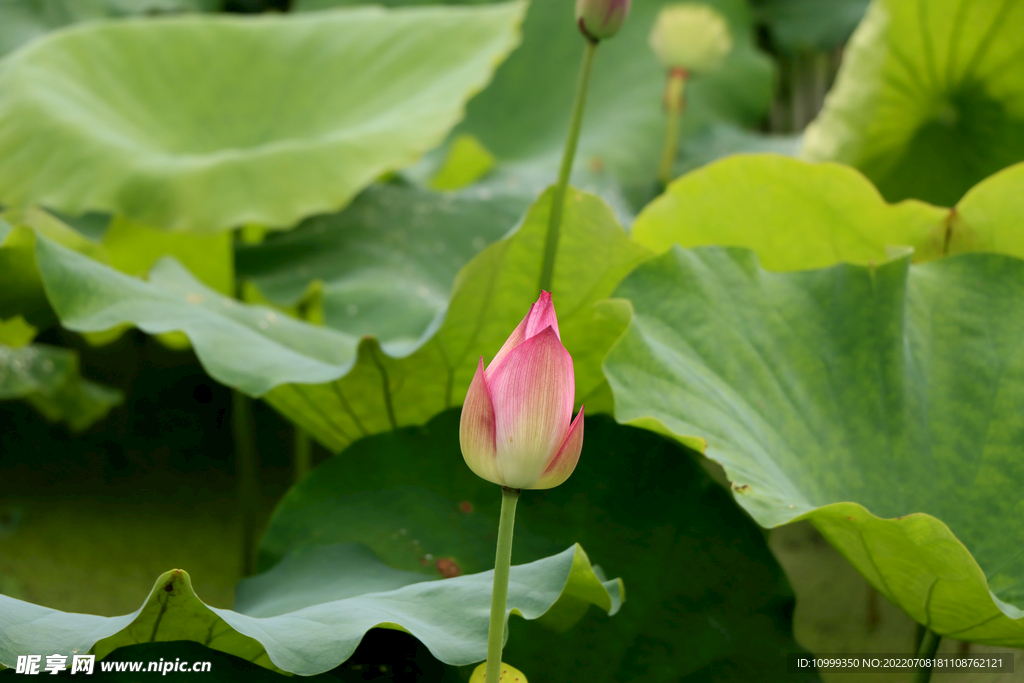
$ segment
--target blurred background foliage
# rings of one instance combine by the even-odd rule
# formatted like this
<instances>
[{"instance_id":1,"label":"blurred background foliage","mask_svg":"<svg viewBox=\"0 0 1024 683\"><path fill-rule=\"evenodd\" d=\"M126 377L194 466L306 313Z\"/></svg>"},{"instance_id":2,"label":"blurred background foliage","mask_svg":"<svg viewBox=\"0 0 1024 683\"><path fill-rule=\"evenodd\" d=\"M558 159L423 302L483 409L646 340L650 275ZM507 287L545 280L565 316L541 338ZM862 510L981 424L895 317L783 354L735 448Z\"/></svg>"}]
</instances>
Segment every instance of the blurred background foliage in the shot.
<instances>
[{"instance_id":1,"label":"blurred background foliage","mask_svg":"<svg viewBox=\"0 0 1024 683\"><path fill-rule=\"evenodd\" d=\"M0 501L0 594L64 610L112 616L137 610L161 571L187 567L199 597L215 607L231 607L242 567L231 391L208 375L184 336L120 328L111 334L76 333L59 326L34 266L34 235L44 236L128 275L144 276L162 255L173 255L211 289L358 337L369 335L410 353L442 324L459 270L509 232L555 175L581 49L569 1L535 0L523 27L523 41L469 105L449 139L414 165L387 174L338 213L310 216L285 233L260 225L211 236L171 234L107 214L60 215L69 226L42 216L5 214L0 221L0 316L1 368L20 362L17 384L0 373L0 454L4 487ZM908 650L914 646L914 623L877 593L814 529L802 523L763 533L728 497L715 466L659 436L595 418L583 458L596 464L541 500L523 520L521 560L534 559L578 539L611 576L624 576L630 601L616 618L592 609L574 631L554 636L537 624L514 621L508 653L536 681L578 680L795 680L763 669L765 660L799 646L818 652ZM691 83L675 172L679 176L725 156L756 151L841 161L860 169L890 201L914 198L952 207L976 181L1024 158L1016 99L1021 89L1011 50L1019 2L987 10L965 0L938 3L939 24L915 25L906 1L874 0L892 9L894 28L865 23L850 43L869 6L867 0L708 0L727 20L737 45L721 69ZM318 521L385 509L388 521L431 507L415 497L452 502L451 482L421 481L416 497L393 496L424 454L460 469L453 433L458 411L443 413L428 425L370 437L352 448L353 471L321 445L312 444L313 475L293 489L294 426L263 401L255 401L252 420L258 456L258 526L269 529L261 550L266 565L297 542L288 515L316 513ZM660 0L636 0L628 25L599 55L572 184L604 198L624 227L659 193L655 173L664 124L661 97L664 77L645 43ZM260 13L309 12L362 2L335 0L0 0L0 55L11 53L52 31L88 21L202 12ZM324 676L333 680L468 680L468 670L444 666L411 637L393 631L371 631L352 659ZM940 44L966 15L981 26L973 35L977 58L903 62L900 42L923 32ZM357 534L338 521L323 526L333 542L362 541L386 558L397 553L372 526ZM216 674L232 681L279 675L217 652ZM898 110L889 129L856 119L869 99ZM446 553L469 559L467 570L484 570L490 545L468 545ZM153 656L200 658L193 643L152 643ZM345 511L329 494L338 490L370 507ZM493 502L474 503L479 518L494 517ZM976 648L947 638L942 648L952 652ZM612 496L605 487L625 482L636 490ZM430 4L424 0L388 0L389 6ZM953 158L958 171L935 177ZM403 465L383 468L382 452ZM112 656L139 658L131 646ZM380 282L405 267L400 282ZM446 539L444 525L424 532ZM930 68L950 77L927 81ZM377 351L363 344L361 362Z\"/></svg>"}]
</instances>

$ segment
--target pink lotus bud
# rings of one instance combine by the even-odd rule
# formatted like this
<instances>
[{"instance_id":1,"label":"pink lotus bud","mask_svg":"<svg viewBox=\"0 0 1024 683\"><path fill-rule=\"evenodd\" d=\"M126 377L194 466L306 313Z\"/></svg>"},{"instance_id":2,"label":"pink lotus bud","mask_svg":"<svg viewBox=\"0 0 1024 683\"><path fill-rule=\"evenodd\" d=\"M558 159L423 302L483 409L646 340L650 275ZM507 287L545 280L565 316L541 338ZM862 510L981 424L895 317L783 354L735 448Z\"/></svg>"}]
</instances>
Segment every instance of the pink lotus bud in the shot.
<instances>
[{"instance_id":1,"label":"pink lotus bud","mask_svg":"<svg viewBox=\"0 0 1024 683\"><path fill-rule=\"evenodd\" d=\"M561 343L555 311L549 292L543 293L485 369L482 356L463 406L460 428L460 444L465 461L477 475L496 484L517 489L546 489L559 485L571 475L579 458L583 439L583 408L573 421L574 381L572 358Z\"/></svg>"},{"instance_id":2,"label":"pink lotus bud","mask_svg":"<svg viewBox=\"0 0 1024 683\"><path fill-rule=\"evenodd\" d=\"M594 42L612 37L619 32L625 21L630 9L631 0L576 0L576 16L578 27L585 37Z\"/></svg>"}]
</instances>

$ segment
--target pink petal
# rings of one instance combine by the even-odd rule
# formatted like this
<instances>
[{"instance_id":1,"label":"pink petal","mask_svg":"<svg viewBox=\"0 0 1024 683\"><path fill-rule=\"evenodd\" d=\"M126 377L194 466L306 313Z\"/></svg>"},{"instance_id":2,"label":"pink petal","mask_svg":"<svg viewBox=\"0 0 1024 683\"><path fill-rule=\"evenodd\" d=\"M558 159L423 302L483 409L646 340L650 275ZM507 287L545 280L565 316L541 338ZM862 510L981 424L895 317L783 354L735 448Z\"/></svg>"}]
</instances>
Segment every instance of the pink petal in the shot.
<instances>
[{"instance_id":1,"label":"pink petal","mask_svg":"<svg viewBox=\"0 0 1024 683\"><path fill-rule=\"evenodd\" d=\"M571 357L561 344L553 327L549 326L533 337L529 338L511 351L496 368L492 367L488 374L487 383L494 408L497 464L504 485L515 488L529 488L542 473L548 462L564 441L571 420L574 395L574 381Z\"/></svg>"},{"instance_id":2,"label":"pink petal","mask_svg":"<svg viewBox=\"0 0 1024 683\"><path fill-rule=\"evenodd\" d=\"M559 450L550 461L541 476L530 488L535 489L545 489L552 488L561 484L571 475L577 464L582 448L584 433L584 405L581 409L570 427L567 435Z\"/></svg>"},{"instance_id":3,"label":"pink petal","mask_svg":"<svg viewBox=\"0 0 1024 683\"><path fill-rule=\"evenodd\" d=\"M542 291L538 301L532 304L528 312L487 366L489 380L494 370L509 352L528 338L534 336L548 326L553 327L556 334L560 337L557 320L550 293Z\"/></svg>"},{"instance_id":4,"label":"pink petal","mask_svg":"<svg viewBox=\"0 0 1024 683\"><path fill-rule=\"evenodd\" d=\"M528 324L524 335L528 339L536 335L549 326L553 328L556 335L560 340L560 333L558 327L557 318L550 292L542 291L536 303L532 306L527 318Z\"/></svg>"},{"instance_id":5,"label":"pink petal","mask_svg":"<svg viewBox=\"0 0 1024 683\"><path fill-rule=\"evenodd\" d=\"M460 425L460 444L465 461L472 471L480 477L497 484L502 485L496 462L495 435L495 414L491 397L485 378L483 358L481 357L475 374L470 386L462 409Z\"/></svg>"},{"instance_id":6,"label":"pink petal","mask_svg":"<svg viewBox=\"0 0 1024 683\"><path fill-rule=\"evenodd\" d=\"M530 311L513 331L506 341L491 361L487 368L489 376L498 365L509 353L526 339L526 331L530 314L533 309L532 305Z\"/></svg>"}]
</instances>

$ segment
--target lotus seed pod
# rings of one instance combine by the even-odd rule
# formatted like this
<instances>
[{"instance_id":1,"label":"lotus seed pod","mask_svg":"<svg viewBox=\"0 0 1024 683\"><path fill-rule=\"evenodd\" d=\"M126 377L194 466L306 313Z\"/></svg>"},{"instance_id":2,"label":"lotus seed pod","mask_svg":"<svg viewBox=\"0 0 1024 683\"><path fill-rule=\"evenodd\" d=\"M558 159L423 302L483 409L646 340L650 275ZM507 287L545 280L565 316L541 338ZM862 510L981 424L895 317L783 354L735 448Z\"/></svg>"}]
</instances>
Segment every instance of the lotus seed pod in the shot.
<instances>
[{"instance_id":1,"label":"lotus seed pod","mask_svg":"<svg viewBox=\"0 0 1024 683\"><path fill-rule=\"evenodd\" d=\"M577 25L584 36L595 42L612 37L619 32L625 21L630 10L631 0L576 0L576 13Z\"/></svg>"},{"instance_id":2,"label":"lotus seed pod","mask_svg":"<svg viewBox=\"0 0 1024 683\"><path fill-rule=\"evenodd\" d=\"M682 69L688 72L706 72L717 68L723 59L732 50L733 42L726 20L708 5L685 3L665 6L659 13L650 35L649 44L660 62L667 69Z\"/></svg>"},{"instance_id":3,"label":"lotus seed pod","mask_svg":"<svg viewBox=\"0 0 1024 683\"><path fill-rule=\"evenodd\" d=\"M502 661L499 679L499 683L528 683L527 679L523 673L503 662ZM472 673L469 683L485 683L486 671L486 661L478 666Z\"/></svg>"}]
</instances>

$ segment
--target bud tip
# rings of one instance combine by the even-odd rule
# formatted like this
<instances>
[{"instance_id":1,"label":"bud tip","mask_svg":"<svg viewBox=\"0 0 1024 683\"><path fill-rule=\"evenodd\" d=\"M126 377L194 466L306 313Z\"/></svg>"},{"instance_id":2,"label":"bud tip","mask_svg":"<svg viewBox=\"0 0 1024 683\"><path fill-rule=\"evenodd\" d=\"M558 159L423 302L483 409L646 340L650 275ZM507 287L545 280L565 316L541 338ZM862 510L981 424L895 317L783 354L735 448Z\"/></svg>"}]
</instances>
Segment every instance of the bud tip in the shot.
<instances>
[{"instance_id":1,"label":"bud tip","mask_svg":"<svg viewBox=\"0 0 1024 683\"><path fill-rule=\"evenodd\" d=\"M577 25L582 34L589 40L595 43L616 35L622 27L630 10L631 0L576 0L576 13Z\"/></svg>"}]
</instances>

